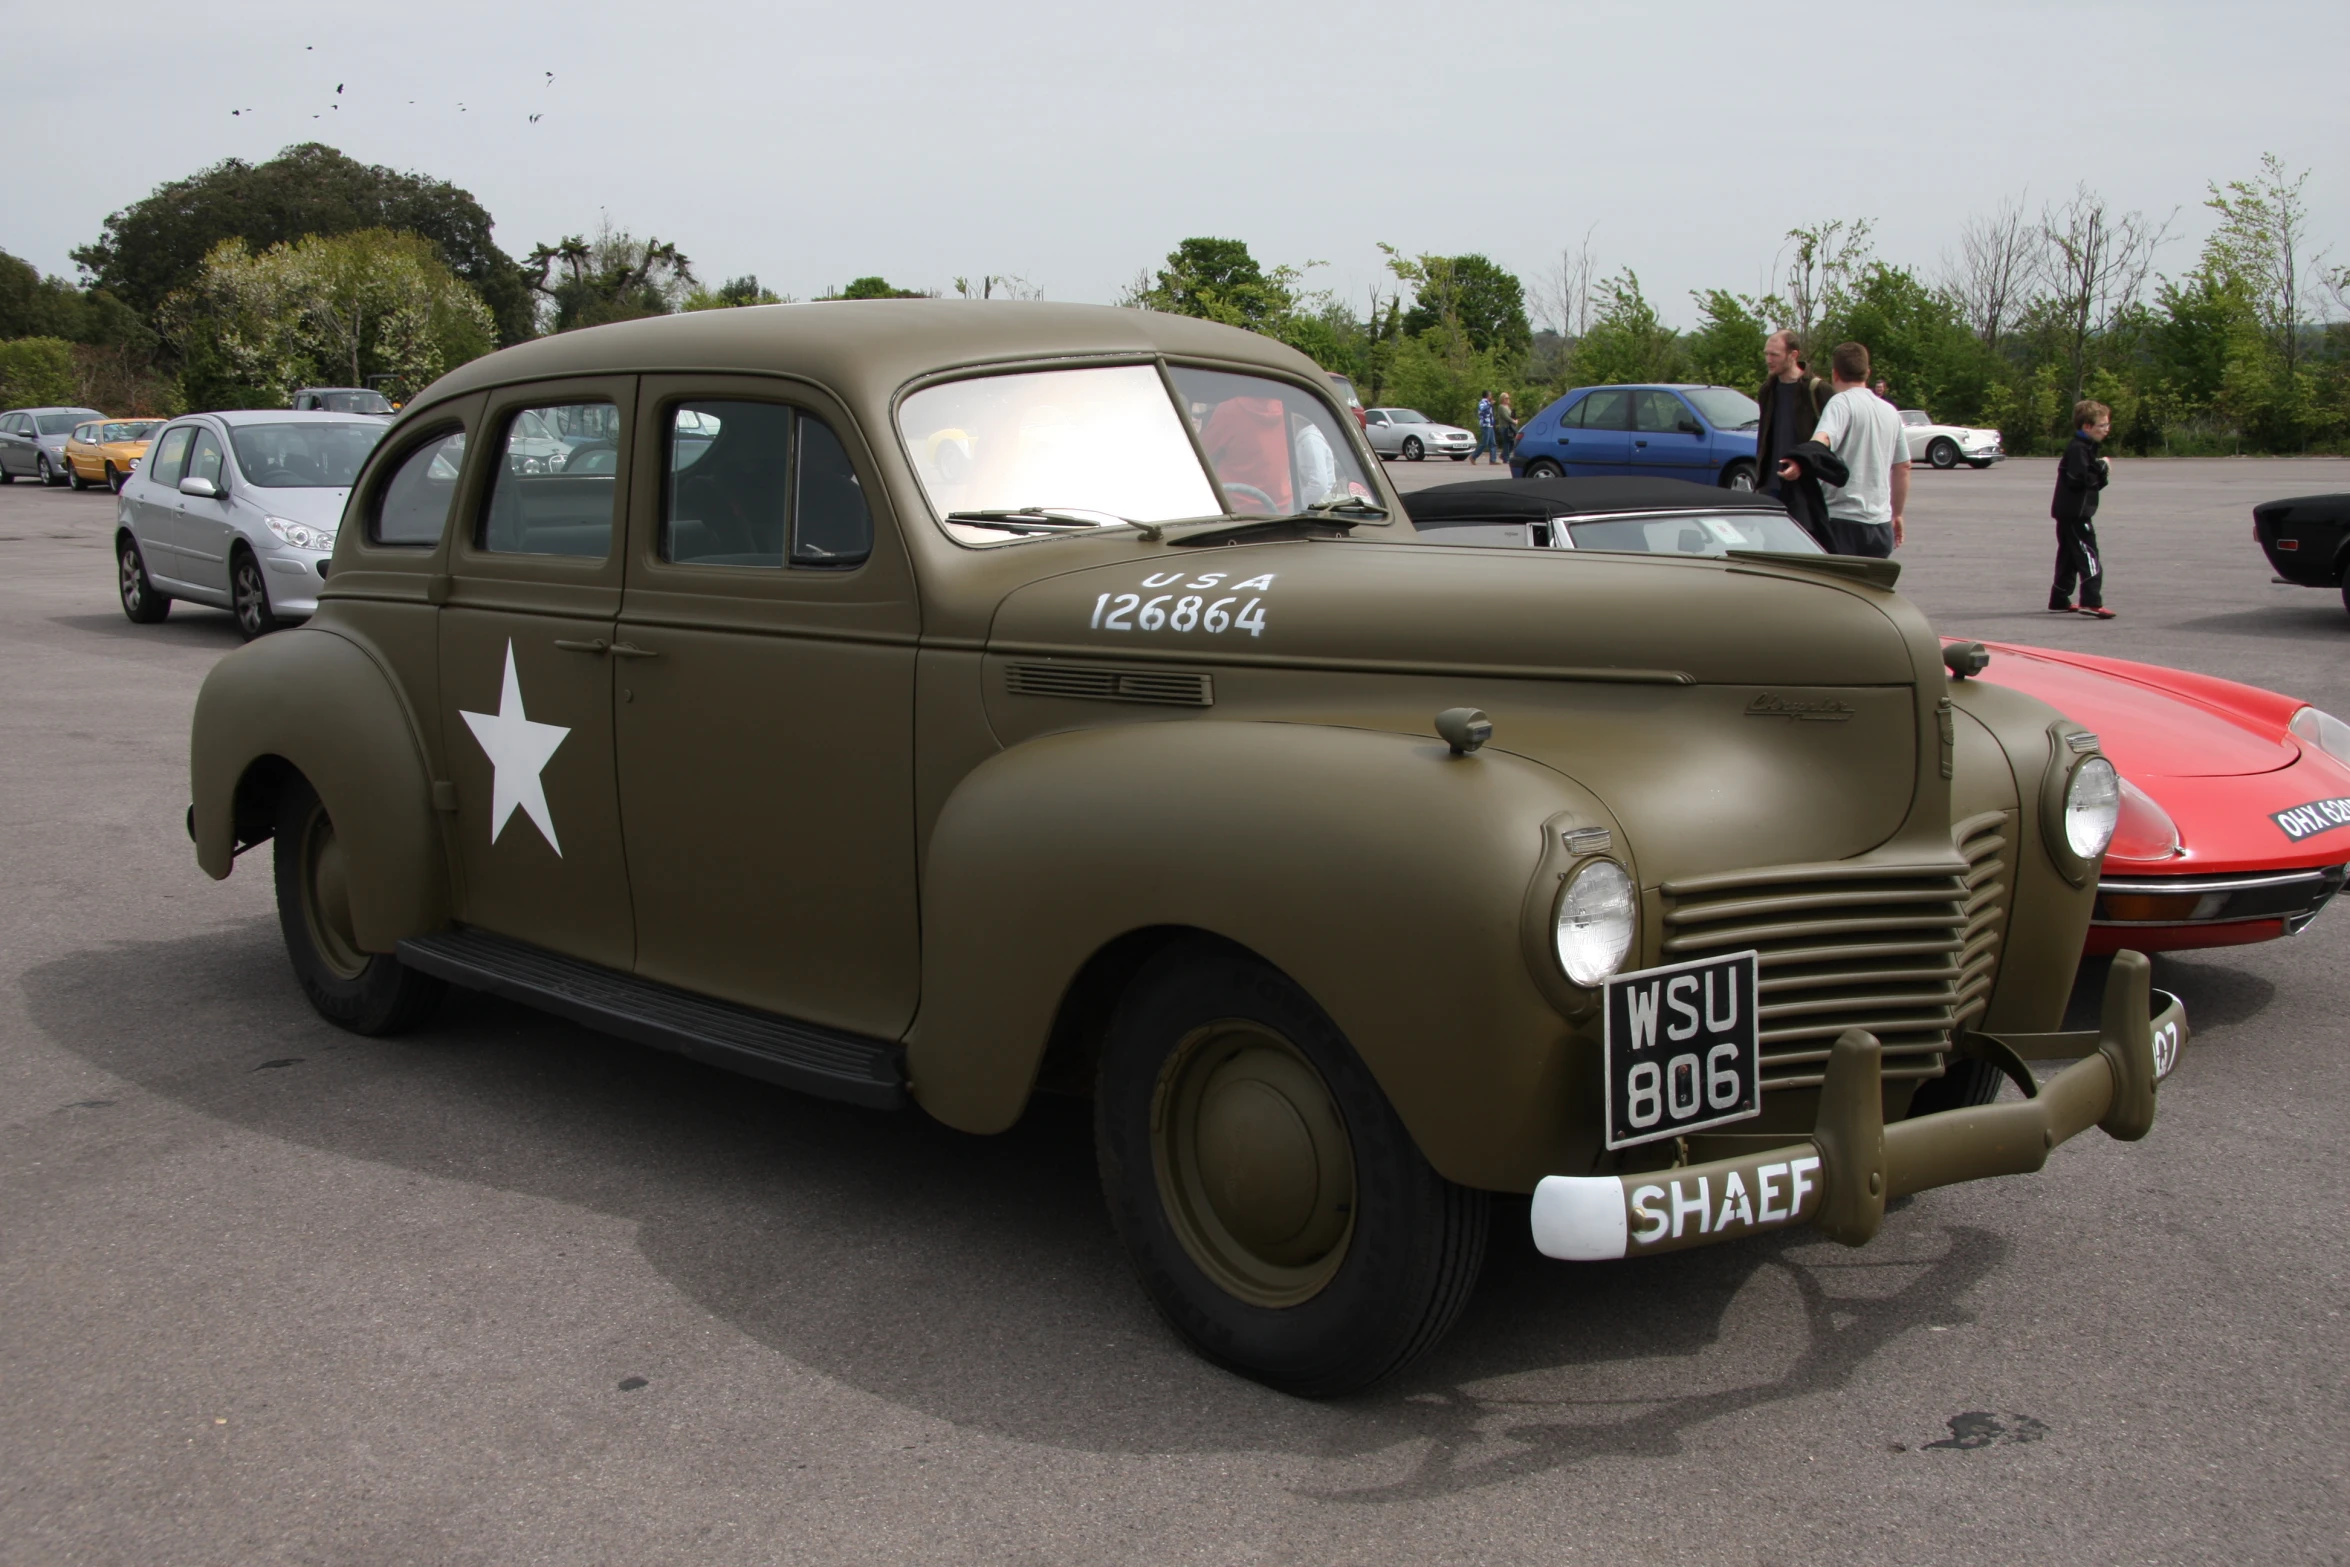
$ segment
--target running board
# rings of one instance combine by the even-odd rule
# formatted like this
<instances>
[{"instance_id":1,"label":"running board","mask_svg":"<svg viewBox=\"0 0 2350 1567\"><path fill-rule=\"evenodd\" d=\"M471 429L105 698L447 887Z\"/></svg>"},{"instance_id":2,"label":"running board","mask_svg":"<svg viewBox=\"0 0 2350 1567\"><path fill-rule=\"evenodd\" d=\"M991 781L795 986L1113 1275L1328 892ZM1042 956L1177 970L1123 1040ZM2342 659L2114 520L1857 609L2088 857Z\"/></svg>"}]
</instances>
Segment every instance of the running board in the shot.
<instances>
[{"instance_id":1,"label":"running board","mask_svg":"<svg viewBox=\"0 0 2350 1567\"><path fill-rule=\"evenodd\" d=\"M457 929L398 942L397 955L406 966L463 988L486 992L574 1021L586 1027L809 1094L878 1109L898 1109L908 1100L899 1047L893 1043L841 1032L714 1000L479 930Z\"/></svg>"}]
</instances>

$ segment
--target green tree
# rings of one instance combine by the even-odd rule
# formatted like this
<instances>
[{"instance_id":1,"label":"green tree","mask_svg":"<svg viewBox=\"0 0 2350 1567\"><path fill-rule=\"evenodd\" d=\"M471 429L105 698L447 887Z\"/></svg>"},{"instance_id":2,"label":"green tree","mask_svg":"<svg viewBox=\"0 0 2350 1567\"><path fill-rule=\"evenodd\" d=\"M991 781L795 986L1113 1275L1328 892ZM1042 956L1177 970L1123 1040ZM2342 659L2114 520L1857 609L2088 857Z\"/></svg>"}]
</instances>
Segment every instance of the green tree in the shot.
<instances>
[{"instance_id":1,"label":"green tree","mask_svg":"<svg viewBox=\"0 0 2350 1567\"><path fill-rule=\"evenodd\" d=\"M0 406L33 406L66 404L74 401L75 387L73 344L57 337L30 337L0 342Z\"/></svg>"},{"instance_id":2,"label":"green tree","mask_svg":"<svg viewBox=\"0 0 2350 1567\"><path fill-rule=\"evenodd\" d=\"M649 237L640 241L625 230L616 230L606 221L592 240L580 235L565 236L557 245L537 245L525 262L529 288L542 298L547 327L556 332L672 313L686 300L695 284L689 259L673 244Z\"/></svg>"},{"instance_id":3,"label":"green tree","mask_svg":"<svg viewBox=\"0 0 2350 1567\"><path fill-rule=\"evenodd\" d=\"M846 300L935 298L933 293L896 287L879 275L856 278L835 294L829 294L823 297Z\"/></svg>"},{"instance_id":4,"label":"green tree","mask_svg":"<svg viewBox=\"0 0 2350 1567\"><path fill-rule=\"evenodd\" d=\"M1760 384L1765 374L1763 355L1767 331L1762 316L1763 302L1725 290L1691 291L1700 313L1700 326L1683 339L1684 372L1690 380L1745 389Z\"/></svg>"},{"instance_id":5,"label":"green tree","mask_svg":"<svg viewBox=\"0 0 2350 1567\"><path fill-rule=\"evenodd\" d=\"M1521 280L1481 254L1452 257L1418 256L1415 301L1402 320L1405 333L1414 335L1451 323L1458 323L1473 350L1509 355L1523 355L1530 346L1532 334Z\"/></svg>"},{"instance_id":6,"label":"green tree","mask_svg":"<svg viewBox=\"0 0 2350 1567\"><path fill-rule=\"evenodd\" d=\"M1295 270L1284 267L1267 274L1241 240L1209 237L1182 239L1150 282L1138 286L1124 302L1143 308L1213 320L1262 331L1296 309Z\"/></svg>"},{"instance_id":7,"label":"green tree","mask_svg":"<svg viewBox=\"0 0 2350 1567\"><path fill-rule=\"evenodd\" d=\"M1839 300L1836 313L1821 321L1821 355L1834 343L1856 340L1870 349L1873 377L1888 381L1902 407L1927 409L1945 422L1972 423L1983 416L1992 379L1993 357L1964 317L1963 305L1949 293L1929 287L1908 269L1873 261Z\"/></svg>"},{"instance_id":8,"label":"green tree","mask_svg":"<svg viewBox=\"0 0 2350 1567\"><path fill-rule=\"evenodd\" d=\"M235 239L217 245L193 285L165 301L162 317L186 355L189 400L204 406L282 406L297 385L319 382L360 385L382 376L395 396L410 396L441 373L494 347L494 322L477 294L443 264L436 246L419 236L373 230L335 236L315 236L255 254Z\"/></svg>"},{"instance_id":9,"label":"green tree","mask_svg":"<svg viewBox=\"0 0 2350 1567\"><path fill-rule=\"evenodd\" d=\"M715 289L697 286L687 293L679 306L682 311L691 312L714 309L788 303L788 299L763 287L753 273L727 280Z\"/></svg>"},{"instance_id":10,"label":"green tree","mask_svg":"<svg viewBox=\"0 0 2350 1567\"><path fill-rule=\"evenodd\" d=\"M1574 379L1582 385L1672 381L1679 378L1683 349L1677 333L1664 323L1652 304L1645 299L1635 270L1628 268L1595 286L1592 320L1573 354Z\"/></svg>"},{"instance_id":11,"label":"green tree","mask_svg":"<svg viewBox=\"0 0 2350 1567\"><path fill-rule=\"evenodd\" d=\"M491 239L491 218L471 194L447 182L358 162L320 143L289 146L274 159L257 165L231 159L169 184L107 218L99 239L73 252L73 259L92 275L94 283L151 320L167 297L191 284L219 243L234 238L256 253L315 234L334 235L366 229L394 229L418 234L434 243L447 267L469 284L492 311L500 343L513 343L534 334L534 310L522 271Z\"/></svg>"}]
</instances>

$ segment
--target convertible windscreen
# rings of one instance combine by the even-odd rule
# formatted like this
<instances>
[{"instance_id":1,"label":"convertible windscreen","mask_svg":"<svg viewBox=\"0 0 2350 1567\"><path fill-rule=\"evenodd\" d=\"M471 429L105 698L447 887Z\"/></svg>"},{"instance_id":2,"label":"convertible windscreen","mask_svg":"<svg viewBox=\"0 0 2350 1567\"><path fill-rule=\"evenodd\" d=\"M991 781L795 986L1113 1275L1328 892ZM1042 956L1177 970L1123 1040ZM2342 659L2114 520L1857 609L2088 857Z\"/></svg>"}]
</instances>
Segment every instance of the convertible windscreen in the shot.
<instances>
[{"instance_id":1,"label":"convertible windscreen","mask_svg":"<svg viewBox=\"0 0 2350 1567\"><path fill-rule=\"evenodd\" d=\"M1572 548L1585 551L1611 551L1720 557L1731 550L1811 554L1823 553L1819 545L1788 517L1772 512L1743 510L1732 513L1667 513L1565 521L1564 526Z\"/></svg>"},{"instance_id":2,"label":"convertible windscreen","mask_svg":"<svg viewBox=\"0 0 2350 1567\"><path fill-rule=\"evenodd\" d=\"M318 423L244 425L232 426L231 433L239 470L250 483L262 488L344 488L353 483L363 462L388 429L386 425L372 422L364 424Z\"/></svg>"},{"instance_id":3,"label":"convertible windscreen","mask_svg":"<svg viewBox=\"0 0 2350 1567\"><path fill-rule=\"evenodd\" d=\"M922 389L903 400L899 427L926 498L954 536L968 543L993 543L1025 532L1222 516L1288 515L1350 499L1375 502L1376 496L1329 406L1305 391L1268 378L1175 366L1170 373L1181 407L1154 366L1117 366L976 377ZM1011 531L977 520L990 517L1015 521Z\"/></svg>"}]
</instances>

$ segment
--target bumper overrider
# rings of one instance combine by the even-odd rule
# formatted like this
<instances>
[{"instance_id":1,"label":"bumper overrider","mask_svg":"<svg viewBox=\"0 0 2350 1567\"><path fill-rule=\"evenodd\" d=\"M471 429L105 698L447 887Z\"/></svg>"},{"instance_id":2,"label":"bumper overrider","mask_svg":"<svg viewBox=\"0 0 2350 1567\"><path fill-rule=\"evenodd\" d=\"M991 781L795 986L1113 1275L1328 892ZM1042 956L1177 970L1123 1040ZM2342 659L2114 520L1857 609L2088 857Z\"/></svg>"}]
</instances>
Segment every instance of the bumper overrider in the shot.
<instances>
[{"instance_id":1,"label":"bumper overrider","mask_svg":"<svg viewBox=\"0 0 2350 1567\"><path fill-rule=\"evenodd\" d=\"M2177 997L2151 989L2148 959L2128 950L2114 957L2097 1030L2054 1034L1971 1035L1970 1047L1994 1060L2029 1095L2025 1099L1923 1115L1887 1125L1883 1118L1881 1047L1876 1037L1858 1029L1845 1031L1832 1046L1813 1136L1805 1141L1704 1164L1618 1175L1545 1177L1534 1193L1530 1228L1539 1251L1564 1260L1597 1261L1683 1249L1806 1224L1847 1245L1863 1245L1877 1233L1887 1200L1963 1181L2038 1171L2054 1147L2093 1126L2124 1142L2144 1137L2154 1121L2157 1083L2173 1069L2188 1039L2184 1007ZM2034 1084L2026 1059L2075 1061L2044 1084Z\"/></svg>"}]
</instances>

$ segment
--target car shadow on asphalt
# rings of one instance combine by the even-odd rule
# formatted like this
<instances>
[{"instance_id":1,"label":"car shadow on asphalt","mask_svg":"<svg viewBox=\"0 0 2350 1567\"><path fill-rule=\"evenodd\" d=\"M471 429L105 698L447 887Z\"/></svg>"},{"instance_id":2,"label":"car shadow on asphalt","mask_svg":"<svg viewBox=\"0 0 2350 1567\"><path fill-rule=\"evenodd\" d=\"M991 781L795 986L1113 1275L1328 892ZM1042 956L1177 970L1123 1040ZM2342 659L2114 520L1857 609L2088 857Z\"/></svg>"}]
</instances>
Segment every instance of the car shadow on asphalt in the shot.
<instances>
[{"instance_id":1,"label":"car shadow on asphalt","mask_svg":"<svg viewBox=\"0 0 2350 1567\"><path fill-rule=\"evenodd\" d=\"M2227 612L2178 621L2169 628L2174 631L2219 633L2296 640L2317 636L2350 639L2350 618L2341 599L2328 590L2322 598L2313 590L2307 598L2298 598L2270 609Z\"/></svg>"},{"instance_id":2,"label":"car shadow on asphalt","mask_svg":"<svg viewBox=\"0 0 2350 1567\"><path fill-rule=\"evenodd\" d=\"M181 646L236 646L242 641L233 613L204 606L189 606L175 602L171 616L153 625L135 625L119 613L48 616L49 624L71 631L95 635L111 641L123 640Z\"/></svg>"},{"instance_id":3,"label":"car shadow on asphalt","mask_svg":"<svg viewBox=\"0 0 2350 1567\"><path fill-rule=\"evenodd\" d=\"M1321 1405L1285 1397L1208 1366L1160 1325L1129 1271L1097 1196L1087 1106L1044 1098L1006 1135L971 1138L915 1114L869 1112L795 1095L585 1031L488 997L456 996L428 1028L398 1040L362 1040L317 1020L294 986L271 919L253 919L175 940L100 946L32 968L21 983L29 1018L58 1046L172 1104L252 1133L404 1171L572 1204L633 1220L646 1264L718 1320L818 1373L956 1426L1050 1446L1111 1453L1252 1452L1359 1461L1384 1479L1329 1496L1375 1502L1466 1490L1610 1456L1678 1452L1694 1425L1837 1389L1907 1334L1971 1319L1966 1300L2000 1271L2010 1244L1996 1233L1936 1218L1935 1193L1902 1208L1870 1250L1851 1253L1804 1232L1614 1265L1569 1266L1538 1257L1527 1240L1525 1199L1498 1200L1487 1270L1462 1322L1427 1360L1369 1394ZM70 1136L75 1119L32 1116L28 1136Z\"/></svg>"}]
</instances>

